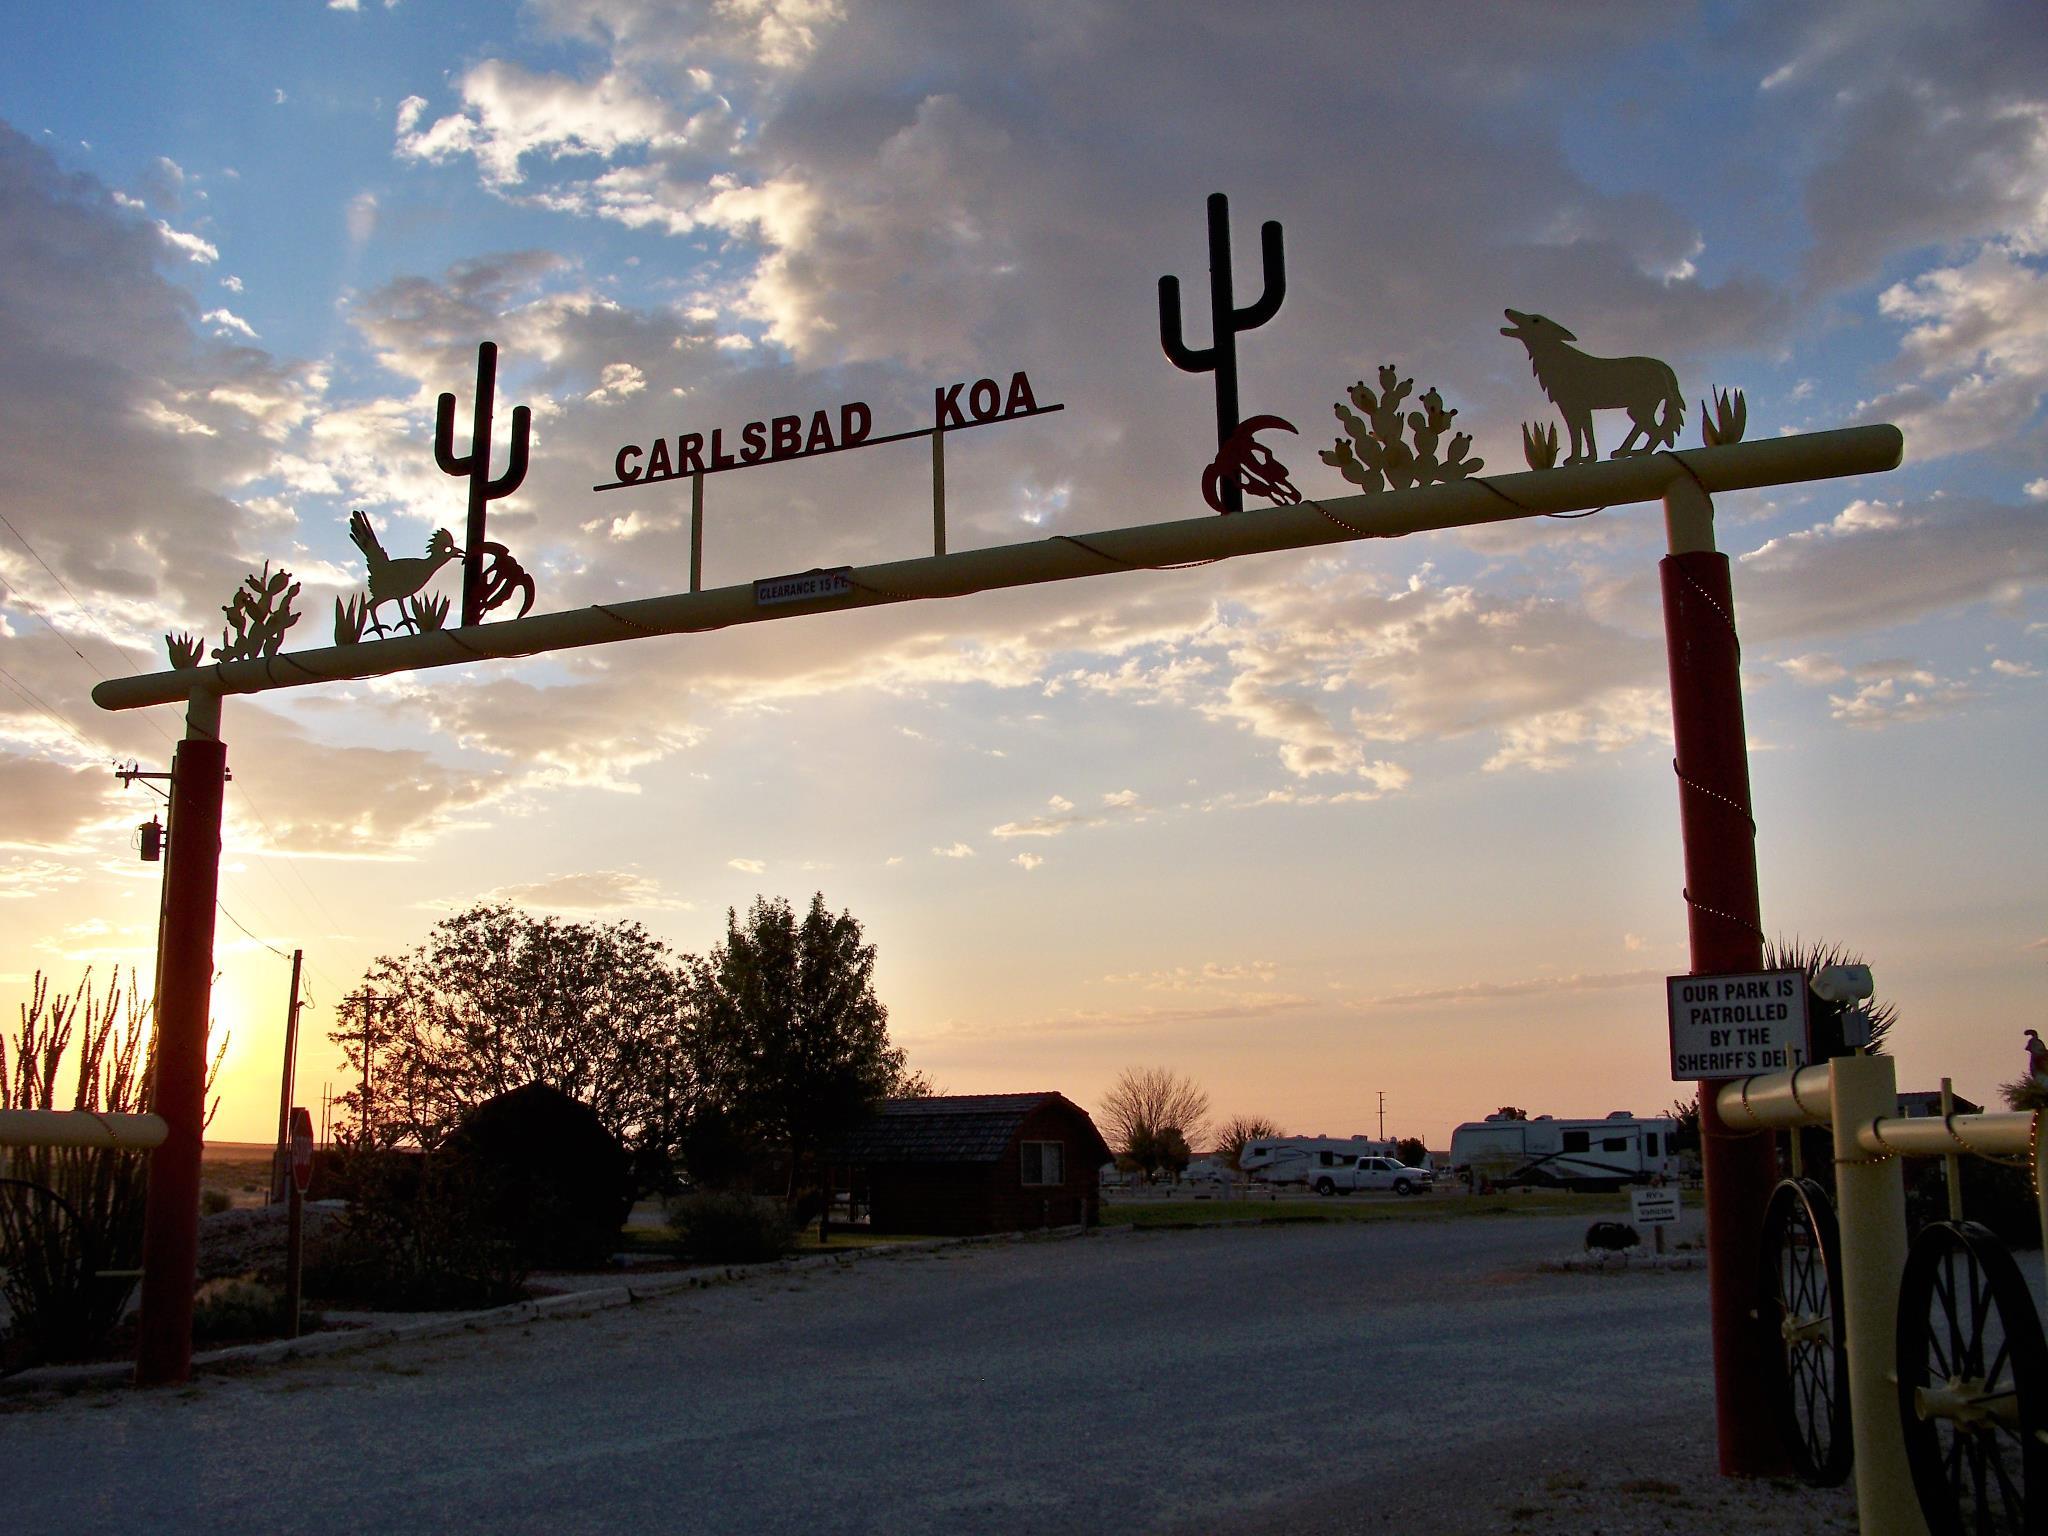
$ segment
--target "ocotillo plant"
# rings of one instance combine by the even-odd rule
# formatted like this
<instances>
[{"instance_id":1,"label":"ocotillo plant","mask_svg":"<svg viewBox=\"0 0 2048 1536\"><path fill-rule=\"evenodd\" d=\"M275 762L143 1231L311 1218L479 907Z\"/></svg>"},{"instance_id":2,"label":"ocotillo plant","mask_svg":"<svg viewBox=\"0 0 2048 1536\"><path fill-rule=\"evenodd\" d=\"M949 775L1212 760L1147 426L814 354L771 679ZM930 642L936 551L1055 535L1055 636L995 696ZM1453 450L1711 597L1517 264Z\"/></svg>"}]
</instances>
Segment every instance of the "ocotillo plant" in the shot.
<instances>
[{"instance_id":1,"label":"ocotillo plant","mask_svg":"<svg viewBox=\"0 0 2048 1536\"><path fill-rule=\"evenodd\" d=\"M482 559L488 502L510 496L521 484L527 469L532 413L526 405L514 408L511 441L506 471L494 478L489 474L497 349L494 343L486 341L479 345L470 452L458 456L454 451L454 393L439 395L435 439L435 461L445 474L468 477L467 536L465 540L462 626L480 624L483 614Z\"/></svg>"},{"instance_id":2,"label":"ocotillo plant","mask_svg":"<svg viewBox=\"0 0 2048 1536\"><path fill-rule=\"evenodd\" d=\"M1256 302L1240 309L1234 303L1227 197L1219 191L1207 199L1212 343L1206 348L1188 348L1183 339L1178 278L1168 275L1159 280L1160 332L1164 352L1177 368L1190 372L1214 371L1215 377L1218 452L1239 427L1236 335L1266 324L1277 313L1286 293L1281 225L1269 220L1261 226L1263 292ZM1226 480L1221 491L1229 512L1242 511L1242 489L1232 480Z\"/></svg>"}]
</instances>

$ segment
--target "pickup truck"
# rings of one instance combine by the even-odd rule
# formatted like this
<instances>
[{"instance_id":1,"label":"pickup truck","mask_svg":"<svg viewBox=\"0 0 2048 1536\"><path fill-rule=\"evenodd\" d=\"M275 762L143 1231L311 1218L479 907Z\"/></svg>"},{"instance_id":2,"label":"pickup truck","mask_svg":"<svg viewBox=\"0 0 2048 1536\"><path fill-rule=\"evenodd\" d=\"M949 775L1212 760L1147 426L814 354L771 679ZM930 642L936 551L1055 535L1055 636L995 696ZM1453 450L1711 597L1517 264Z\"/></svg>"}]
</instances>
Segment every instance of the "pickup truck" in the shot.
<instances>
[{"instance_id":1,"label":"pickup truck","mask_svg":"<svg viewBox=\"0 0 2048 1536\"><path fill-rule=\"evenodd\" d=\"M1313 1192L1324 1196L1363 1190L1390 1190L1404 1197L1432 1186L1435 1178L1432 1170L1405 1165L1389 1156L1360 1156L1354 1166L1328 1169L1318 1173L1312 1183Z\"/></svg>"}]
</instances>

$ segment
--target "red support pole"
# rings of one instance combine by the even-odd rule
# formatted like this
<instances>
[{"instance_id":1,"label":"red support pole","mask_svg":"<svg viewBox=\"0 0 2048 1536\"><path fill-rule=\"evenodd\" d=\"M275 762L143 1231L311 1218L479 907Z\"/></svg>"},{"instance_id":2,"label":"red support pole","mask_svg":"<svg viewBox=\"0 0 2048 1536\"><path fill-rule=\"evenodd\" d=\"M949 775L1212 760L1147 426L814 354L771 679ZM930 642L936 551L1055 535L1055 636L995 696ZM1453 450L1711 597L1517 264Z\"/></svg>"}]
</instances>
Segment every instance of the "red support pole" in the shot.
<instances>
[{"instance_id":1,"label":"red support pole","mask_svg":"<svg viewBox=\"0 0 2048 1536\"><path fill-rule=\"evenodd\" d=\"M1674 520L1674 552L1660 563L1672 700L1692 973L1753 972L1761 967L1762 940L1737 637L1727 558L1711 544L1711 506L1689 480L1666 495ZM1775 1432L1770 1384L1782 1343L1755 1316L1761 1222L1777 1176L1775 1146L1768 1132L1732 1132L1722 1123L1714 1103L1718 1082L1699 1084L1719 1467L1725 1475L1781 1476L1791 1467ZM1680 537L1681 523L1694 537Z\"/></svg>"},{"instance_id":2,"label":"red support pole","mask_svg":"<svg viewBox=\"0 0 2048 1536\"><path fill-rule=\"evenodd\" d=\"M225 746L205 730L208 710L196 699L191 732L177 747L172 770L164 920L161 933L156 1004L154 1108L168 1123L168 1138L151 1156L146 1197L141 1296L135 1382L142 1386L181 1382L189 1375L207 1067L207 1047L225 771Z\"/></svg>"}]
</instances>

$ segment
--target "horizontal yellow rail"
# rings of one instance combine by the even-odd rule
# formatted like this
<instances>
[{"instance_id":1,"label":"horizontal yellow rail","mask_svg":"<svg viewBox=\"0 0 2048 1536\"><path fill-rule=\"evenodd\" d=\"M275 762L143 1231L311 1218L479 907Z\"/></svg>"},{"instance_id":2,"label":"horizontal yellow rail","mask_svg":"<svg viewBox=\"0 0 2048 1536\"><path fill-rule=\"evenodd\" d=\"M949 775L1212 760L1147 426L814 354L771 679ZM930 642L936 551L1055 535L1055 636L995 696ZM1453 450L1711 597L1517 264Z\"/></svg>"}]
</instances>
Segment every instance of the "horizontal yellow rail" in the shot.
<instances>
[{"instance_id":1,"label":"horizontal yellow rail","mask_svg":"<svg viewBox=\"0 0 2048 1536\"><path fill-rule=\"evenodd\" d=\"M42 1110L0 1109L0 1146L21 1147L114 1148L124 1150L153 1150L166 1140L168 1125L160 1115L104 1113L79 1110Z\"/></svg>"},{"instance_id":2,"label":"horizontal yellow rail","mask_svg":"<svg viewBox=\"0 0 2048 1536\"><path fill-rule=\"evenodd\" d=\"M755 622L1137 570L1160 569L1245 555L1660 500L1673 481L1694 481L1709 494L1891 470L1900 463L1904 443L1896 426L1875 425L1643 456L1215 516L1151 524L852 568L849 591L763 606L750 583L201 667L105 680L92 691L100 708L118 710L431 668L486 658L508 658L659 635L700 632Z\"/></svg>"}]
</instances>

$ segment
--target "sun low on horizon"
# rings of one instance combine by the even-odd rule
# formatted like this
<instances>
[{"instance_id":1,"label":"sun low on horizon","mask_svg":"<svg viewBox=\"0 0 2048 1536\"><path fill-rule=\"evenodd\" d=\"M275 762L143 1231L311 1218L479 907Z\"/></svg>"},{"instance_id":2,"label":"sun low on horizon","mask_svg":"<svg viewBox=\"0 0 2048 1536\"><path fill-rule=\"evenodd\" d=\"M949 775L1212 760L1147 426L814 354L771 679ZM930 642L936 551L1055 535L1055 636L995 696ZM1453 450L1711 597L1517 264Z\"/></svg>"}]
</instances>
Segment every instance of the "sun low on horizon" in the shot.
<instances>
[{"instance_id":1,"label":"sun low on horizon","mask_svg":"<svg viewBox=\"0 0 2048 1536\"><path fill-rule=\"evenodd\" d=\"M466 445L492 342L496 474L520 451L516 487L488 501L488 625L691 591L755 586L760 603L815 603L838 571L1193 519L1255 517L1359 493L1376 410L1447 477L1495 476L1578 455L1540 349L1560 335L1668 376L1676 448L1722 426L1740 389L1748 442L1892 422L1901 467L1715 496L1715 540L1732 561L1763 929L1870 964L1905 1087L2002 1106L2024 1029L2048 1028L2048 42L2033 18L1983 4L1960 23L1845 5L1561 11L1448 6L1393 32L1333 4L1175 7L1169 25L1113 8L983 10L937 27L925 7L810 0L752 4L341 2L230 21L208 6L35 8L0 64L0 1021L10 1028L40 972L57 992L155 967L162 865L139 855L182 713L97 707L108 680L265 621L236 593L287 570L298 615L281 654L407 629L460 634L471 477L437 463L437 397ZM1690 969L1655 503L1143 569L234 696L212 999L224 1042L216 1141L276 1135L292 954L303 951L297 1103L351 1086L330 1031L378 959L481 902L584 923L638 923L677 955L704 955L757 898L822 896L874 945L891 1038L941 1090L1058 1091L1087 1109L1131 1066L1186 1074L1213 1115L1307 1133L1421 1136L1508 1106L1565 1117L1662 1113L1693 1086L1671 1080L1665 979ZM1243 513L1208 468L1219 458L1208 216L1226 194L1237 305L1260 315L1234 335ZM1588 457L1605 461L1631 430L1603 408ZM1259 302L1284 230L1284 297Z\"/></svg>"}]
</instances>

